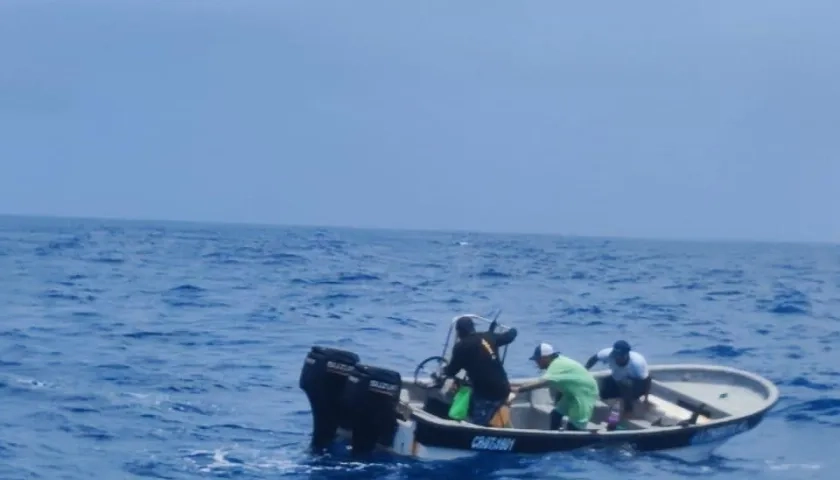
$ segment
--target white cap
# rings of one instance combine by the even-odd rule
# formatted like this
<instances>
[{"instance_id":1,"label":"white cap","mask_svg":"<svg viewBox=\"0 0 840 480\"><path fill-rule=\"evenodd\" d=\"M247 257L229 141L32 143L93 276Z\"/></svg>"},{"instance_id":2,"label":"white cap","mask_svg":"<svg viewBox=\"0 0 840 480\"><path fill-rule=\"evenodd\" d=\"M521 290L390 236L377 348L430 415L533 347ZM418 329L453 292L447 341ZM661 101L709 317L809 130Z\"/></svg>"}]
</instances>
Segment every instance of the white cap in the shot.
<instances>
[{"instance_id":1,"label":"white cap","mask_svg":"<svg viewBox=\"0 0 840 480\"><path fill-rule=\"evenodd\" d=\"M554 349L552 345L547 343L540 343L535 349L533 354L529 360L536 360L540 358L549 356L555 353Z\"/></svg>"}]
</instances>

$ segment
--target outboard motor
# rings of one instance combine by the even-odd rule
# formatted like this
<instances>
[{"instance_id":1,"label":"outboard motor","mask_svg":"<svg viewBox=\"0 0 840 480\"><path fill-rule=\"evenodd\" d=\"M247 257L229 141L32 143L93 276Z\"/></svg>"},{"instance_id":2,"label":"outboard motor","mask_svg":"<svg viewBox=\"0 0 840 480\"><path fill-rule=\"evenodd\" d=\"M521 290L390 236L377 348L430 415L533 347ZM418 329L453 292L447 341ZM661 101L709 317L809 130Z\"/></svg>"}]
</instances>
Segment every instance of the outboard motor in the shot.
<instances>
[{"instance_id":1,"label":"outboard motor","mask_svg":"<svg viewBox=\"0 0 840 480\"><path fill-rule=\"evenodd\" d=\"M305 393L311 406L313 425L311 447L316 450L323 450L334 440L340 417L342 392L345 387L347 379L360 359L358 355L348 351L318 346L313 346L307 355L300 375L299 386Z\"/></svg>"},{"instance_id":2,"label":"outboard motor","mask_svg":"<svg viewBox=\"0 0 840 480\"><path fill-rule=\"evenodd\" d=\"M341 421L342 426L346 426L352 430L351 446L353 455L362 455L371 453L377 445L391 446L397 431L397 412L402 384L401 376L398 372L361 364L357 364L353 372L349 377L343 396L342 402L344 406L342 412L345 416Z\"/></svg>"}]
</instances>

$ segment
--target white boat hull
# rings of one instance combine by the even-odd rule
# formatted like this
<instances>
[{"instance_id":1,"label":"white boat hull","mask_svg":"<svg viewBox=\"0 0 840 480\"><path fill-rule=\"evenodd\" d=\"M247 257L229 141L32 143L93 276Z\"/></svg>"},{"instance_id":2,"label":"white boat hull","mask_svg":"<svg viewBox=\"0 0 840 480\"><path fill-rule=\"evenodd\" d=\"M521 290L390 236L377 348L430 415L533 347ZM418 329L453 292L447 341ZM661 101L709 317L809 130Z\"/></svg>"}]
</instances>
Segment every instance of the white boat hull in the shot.
<instances>
[{"instance_id":1,"label":"white boat hull","mask_svg":"<svg viewBox=\"0 0 840 480\"><path fill-rule=\"evenodd\" d=\"M617 430L606 430L606 420L611 408L602 401L598 402L586 431L550 430L550 417L555 404L546 388L515 396L509 405L512 428L492 428L450 419L448 414L453 392L431 387L427 379L410 378L394 371L360 363L359 356L352 352L314 346L305 360L299 384L307 394L313 411L313 449L323 449L338 436L350 441L355 456L385 449L395 455L425 460L453 460L473 457L482 453L539 455L591 448L628 448L637 452L654 452L689 462L705 459L729 439L758 426L765 415L778 401L779 391L773 383L753 373L722 366L698 365L650 365L651 385L647 401L639 401L631 414L623 418ZM608 370L592 373L598 379L610 374ZM512 379L510 384L515 385L534 379ZM442 357L431 357L421 362L421 366L432 360L446 360Z\"/></svg>"}]
</instances>

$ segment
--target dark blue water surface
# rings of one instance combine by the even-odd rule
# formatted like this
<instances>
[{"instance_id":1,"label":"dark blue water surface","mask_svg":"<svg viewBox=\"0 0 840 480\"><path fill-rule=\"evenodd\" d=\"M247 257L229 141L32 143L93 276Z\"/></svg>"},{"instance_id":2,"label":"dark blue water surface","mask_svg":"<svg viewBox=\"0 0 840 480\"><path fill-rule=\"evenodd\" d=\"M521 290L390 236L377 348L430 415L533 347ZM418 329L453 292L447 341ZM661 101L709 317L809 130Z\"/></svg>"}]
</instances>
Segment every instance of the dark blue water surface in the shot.
<instances>
[{"instance_id":1,"label":"dark blue water surface","mask_svg":"<svg viewBox=\"0 0 840 480\"><path fill-rule=\"evenodd\" d=\"M837 478L840 465L840 248L828 246L757 244L714 244L467 234L170 224L83 220L28 219L0 217L0 479L257 478L439 478L443 477L613 479L695 476L707 478ZM723 364L758 372L779 384L783 399L759 428L734 439L704 464L692 465L624 452L558 454L534 459L508 458L495 463L417 464L403 460L364 464L310 458L305 452L310 426L308 403L296 384L305 353L316 342L355 350L367 361L411 373L419 360L439 352L451 316L463 312L487 313L495 307L504 308L502 319L522 332L507 356L511 375L534 375L527 359L537 341L548 341L579 361L621 337L628 340L653 363L700 362Z\"/></svg>"}]
</instances>

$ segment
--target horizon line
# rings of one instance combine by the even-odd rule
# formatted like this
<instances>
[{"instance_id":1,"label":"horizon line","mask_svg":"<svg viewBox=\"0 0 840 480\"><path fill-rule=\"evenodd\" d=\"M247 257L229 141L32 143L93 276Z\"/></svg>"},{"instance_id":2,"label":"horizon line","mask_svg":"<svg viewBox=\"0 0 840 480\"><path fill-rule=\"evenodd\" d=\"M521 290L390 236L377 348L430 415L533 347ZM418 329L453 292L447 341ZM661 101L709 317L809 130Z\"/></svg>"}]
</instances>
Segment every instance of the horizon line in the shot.
<instances>
[{"instance_id":1,"label":"horizon line","mask_svg":"<svg viewBox=\"0 0 840 480\"><path fill-rule=\"evenodd\" d=\"M38 219L123 222L128 223L158 223L181 224L200 226L210 226L274 228L329 229L407 233L430 233L464 235L491 235L526 237L545 237L599 240L720 244L762 244L812 246L840 246L840 241L820 240L789 240L740 237L666 237L626 235L605 235L553 232L543 232L511 231L488 229L463 229L424 227L390 227L378 225L309 224L258 222L223 220L171 219L143 217L92 216L78 215L5 213L0 212L0 218Z\"/></svg>"}]
</instances>

